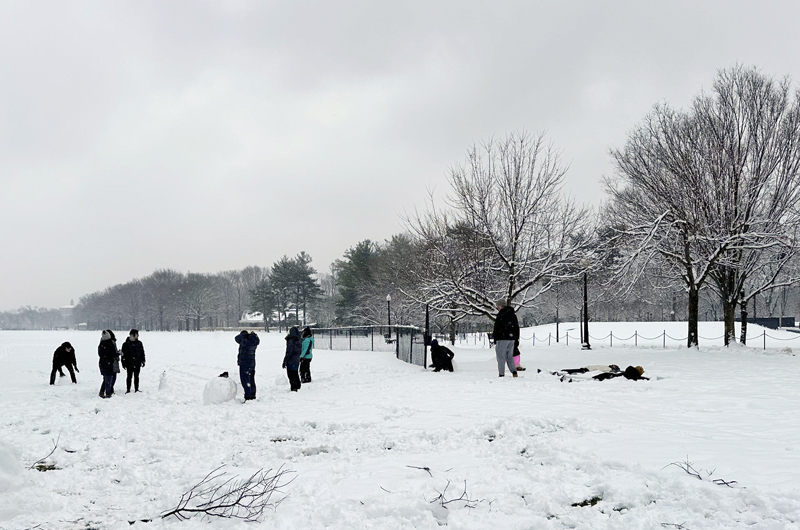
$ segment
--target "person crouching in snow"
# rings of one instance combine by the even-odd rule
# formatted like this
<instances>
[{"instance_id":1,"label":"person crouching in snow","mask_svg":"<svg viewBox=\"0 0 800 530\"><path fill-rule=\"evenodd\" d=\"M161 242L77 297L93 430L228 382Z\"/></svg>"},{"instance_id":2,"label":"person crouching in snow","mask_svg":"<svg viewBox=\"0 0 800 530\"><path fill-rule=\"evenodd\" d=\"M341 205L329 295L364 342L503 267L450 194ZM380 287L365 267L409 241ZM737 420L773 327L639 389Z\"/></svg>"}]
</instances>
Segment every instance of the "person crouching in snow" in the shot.
<instances>
[{"instance_id":1,"label":"person crouching in snow","mask_svg":"<svg viewBox=\"0 0 800 530\"><path fill-rule=\"evenodd\" d=\"M99 396L102 398L110 398L114 392L114 386L116 379L116 374L119 370L118 366L119 362L119 352L116 345L116 340L113 331L109 330L103 330L98 348L99 364L100 371L103 377L103 382L100 389Z\"/></svg>"},{"instance_id":2,"label":"person crouching in snow","mask_svg":"<svg viewBox=\"0 0 800 530\"><path fill-rule=\"evenodd\" d=\"M58 372L61 378L65 376L61 368L65 365L70 374L71 380L73 384L77 384L75 372L79 372L76 362L74 350L69 342L65 342L56 349L53 356L52 367L50 378L50 385L54 385L56 372Z\"/></svg>"},{"instance_id":3,"label":"person crouching in snow","mask_svg":"<svg viewBox=\"0 0 800 530\"><path fill-rule=\"evenodd\" d=\"M130 393L131 389L131 383L133 378L134 388L135 392L139 392L139 379L140 369L145 366L145 353L142 342L139 339L139 333L137 329L132 329L121 348L122 354L121 361L122 367L127 371L126 384L127 389L125 393Z\"/></svg>"},{"instance_id":4,"label":"person crouching in snow","mask_svg":"<svg viewBox=\"0 0 800 530\"><path fill-rule=\"evenodd\" d=\"M292 327L285 338L286 342L286 351L282 366L287 370L287 374L290 384L291 391L298 391L301 387L301 383L298 371L300 362L301 348L301 338L300 333L297 327Z\"/></svg>"},{"instance_id":5,"label":"person crouching in snow","mask_svg":"<svg viewBox=\"0 0 800 530\"><path fill-rule=\"evenodd\" d=\"M302 340L299 369L299 375L301 383L310 383L311 381L310 365L313 355L314 338L310 328L306 327L303 331L302 336Z\"/></svg>"},{"instance_id":6,"label":"person crouching in snow","mask_svg":"<svg viewBox=\"0 0 800 530\"><path fill-rule=\"evenodd\" d=\"M256 399L255 369L256 363L255 356L256 348L260 344L260 340L256 333L243 330L235 337L235 341L239 344L239 348L237 360L240 372L240 381L243 388L244 396L244 401Z\"/></svg>"},{"instance_id":7,"label":"person crouching in snow","mask_svg":"<svg viewBox=\"0 0 800 530\"><path fill-rule=\"evenodd\" d=\"M430 344L431 346L431 359L432 363L430 367L434 368L434 372L438 372L442 370L453 372L452 360L455 354L448 348L440 345L436 339L433 339Z\"/></svg>"}]
</instances>

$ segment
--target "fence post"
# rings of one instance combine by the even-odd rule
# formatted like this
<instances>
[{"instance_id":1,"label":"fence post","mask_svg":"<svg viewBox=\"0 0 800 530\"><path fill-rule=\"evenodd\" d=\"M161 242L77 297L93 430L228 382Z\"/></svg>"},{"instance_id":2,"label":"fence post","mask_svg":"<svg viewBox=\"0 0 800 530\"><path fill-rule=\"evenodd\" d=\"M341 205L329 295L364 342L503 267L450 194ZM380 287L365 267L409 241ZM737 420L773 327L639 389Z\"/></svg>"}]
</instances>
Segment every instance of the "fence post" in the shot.
<instances>
[{"instance_id":1,"label":"fence post","mask_svg":"<svg viewBox=\"0 0 800 530\"><path fill-rule=\"evenodd\" d=\"M348 328L349 346L349 350L352 350L352 328Z\"/></svg>"},{"instance_id":2,"label":"fence post","mask_svg":"<svg viewBox=\"0 0 800 530\"><path fill-rule=\"evenodd\" d=\"M635 346L638 346L638 332L636 329L634 335L635 342Z\"/></svg>"},{"instance_id":3,"label":"fence post","mask_svg":"<svg viewBox=\"0 0 800 530\"><path fill-rule=\"evenodd\" d=\"M763 334L763 349L766 350L766 332L764 329Z\"/></svg>"},{"instance_id":4,"label":"fence post","mask_svg":"<svg viewBox=\"0 0 800 530\"><path fill-rule=\"evenodd\" d=\"M429 306L430 305L426 304L425 319L425 328L423 340L424 348L423 368L427 371L427 362L428 345L430 337L429 312ZM477 335L475 339L477 344Z\"/></svg>"},{"instance_id":5,"label":"fence post","mask_svg":"<svg viewBox=\"0 0 800 530\"><path fill-rule=\"evenodd\" d=\"M332 350L332 343L333 329L330 329L329 332L329 338L330 350Z\"/></svg>"},{"instance_id":6,"label":"fence post","mask_svg":"<svg viewBox=\"0 0 800 530\"><path fill-rule=\"evenodd\" d=\"M549 332L548 339L548 346L552 345L551 344L551 340L552 332Z\"/></svg>"},{"instance_id":7,"label":"fence post","mask_svg":"<svg viewBox=\"0 0 800 530\"><path fill-rule=\"evenodd\" d=\"M371 326L370 328L371 342L371 351L374 351L374 327Z\"/></svg>"},{"instance_id":8,"label":"fence post","mask_svg":"<svg viewBox=\"0 0 800 530\"><path fill-rule=\"evenodd\" d=\"M663 346L665 349L665 341L666 333L664 329L663 336Z\"/></svg>"},{"instance_id":9,"label":"fence post","mask_svg":"<svg viewBox=\"0 0 800 530\"><path fill-rule=\"evenodd\" d=\"M610 347L613 347L613 331L611 331L610 334Z\"/></svg>"},{"instance_id":10,"label":"fence post","mask_svg":"<svg viewBox=\"0 0 800 530\"><path fill-rule=\"evenodd\" d=\"M568 346L569 337L569 333L567 330L566 335L566 346Z\"/></svg>"}]
</instances>

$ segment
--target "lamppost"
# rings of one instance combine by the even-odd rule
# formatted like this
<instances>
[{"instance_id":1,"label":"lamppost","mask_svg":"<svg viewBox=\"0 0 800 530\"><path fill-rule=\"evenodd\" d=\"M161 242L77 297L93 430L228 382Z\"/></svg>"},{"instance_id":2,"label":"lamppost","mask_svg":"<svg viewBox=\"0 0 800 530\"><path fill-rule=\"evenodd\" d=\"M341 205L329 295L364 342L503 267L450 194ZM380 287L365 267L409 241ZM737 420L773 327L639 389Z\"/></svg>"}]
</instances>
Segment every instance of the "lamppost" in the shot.
<instances>
[{"instance_id":1,"label":"lamppost","mask_svg":"<svg viewBox=\"0 0 800 530\"><path fill-rule=\"evenodd\" d=\"M584 341L582 345L582 350L592 350L589 341L589 328L588 324L589 320L588 311L588 293L587 286L588 280L586 271L584 271L583 276L583 337Z\"/></svg>"},{"instance_id":2,"label":"lamppost","mask_svg":"<svg viewBox=\"0 0 800 530\"><path fill-rule=\"evenodd\" d=\"M389 329L388 333L389 337L390 340L391 338L391 312L390 308L391 300L391 295L387 294L386 298L387 304L387 317Z\"/></svg>"}]
</instances>

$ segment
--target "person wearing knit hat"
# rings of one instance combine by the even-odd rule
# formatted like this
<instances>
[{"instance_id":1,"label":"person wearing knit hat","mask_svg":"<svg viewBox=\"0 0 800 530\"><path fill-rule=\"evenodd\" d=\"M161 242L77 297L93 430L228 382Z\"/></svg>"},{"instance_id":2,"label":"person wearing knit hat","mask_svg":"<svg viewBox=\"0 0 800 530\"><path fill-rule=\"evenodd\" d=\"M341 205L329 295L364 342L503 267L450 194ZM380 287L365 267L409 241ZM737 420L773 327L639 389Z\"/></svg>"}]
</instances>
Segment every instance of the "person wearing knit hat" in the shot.
<instances>
[{"instance_id":1,"label":"person wearing knit hat","mask_svg":"<svg viewBox=\"0 0 800 530\"><path fill-rule=\"evenodd\" d=\"M116 378L116 374L119 370L118 366L119 360L119 352L116 346L116 339L112 330L103 330L100 343L98 346L99 366L103 381L98 395L102 398L110 398L114 392L114 386Z\"/></svg>"},{"instance_id":2,"label":"person wearing knit hat","mask_svg":"<svg viewBox=\"0 0 800 530\"><path fill-rule=\"evenodd\" d=\"M519 326L517 318L513 308L509 305L507 299L497 299L496 304L498 312L494 322L493 335L498 366L499 377L504 377L506 365L514 378L518 376L514 359L514 347L519 339Z\"/></svg>"}]
</instances>

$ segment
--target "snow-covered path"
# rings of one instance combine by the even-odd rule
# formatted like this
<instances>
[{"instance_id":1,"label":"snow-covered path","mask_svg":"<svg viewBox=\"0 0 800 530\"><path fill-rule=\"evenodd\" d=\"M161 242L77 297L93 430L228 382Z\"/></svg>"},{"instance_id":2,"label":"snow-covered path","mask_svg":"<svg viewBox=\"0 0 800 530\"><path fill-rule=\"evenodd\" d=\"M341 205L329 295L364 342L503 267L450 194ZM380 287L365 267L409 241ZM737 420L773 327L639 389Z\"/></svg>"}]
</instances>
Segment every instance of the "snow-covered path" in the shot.
<instances>
[{"instance_id":1,"label":"snow-covered path","mask_svg":"<svg viewBox=\"0 0 800 530\"><path fill-rule=\"evenodd\" d=\"M133 528L207 528L208 520L156 519L160 513L176 505L182 493L220 465L229 473L247 476L261 468L290 470L293 481L283 489L286 499L262 519L263 528L509 528L653 528L681 524L686 528L800 528L800 363L792 353L745 348L670 349L597 346L589 352L562 345L523 347L523 364L529 368L518 378L498 378L493 352L478 346L455 347L456 373L434 373L400 362L387 353L317 351L312 366L314 382L291 394L281 368L283 336L263 333L257 355L257 401L202 405L204 383L226 370L236 377L236 346L231 333L141 333L149 361L142 373L142 393L98 399L100 380L96 360L97 332L0 332L0 520L1 528L130 528L128 521L156 518ZM651 381L560 381L551 370L609 363L644 366ZM51 353L64 339L74 343L81 372L76 386L63 379L54 388L47 385ZM58 447L48 461L59 469L43 472L26 469L49 452L60 435ZM688 460L705 476L702 481L669 464ZM231 520L214 520L214 528L253 528L252 524ZM733 488L712 483L713 478L737 482Z\"/></svg>"}]
</instances>

